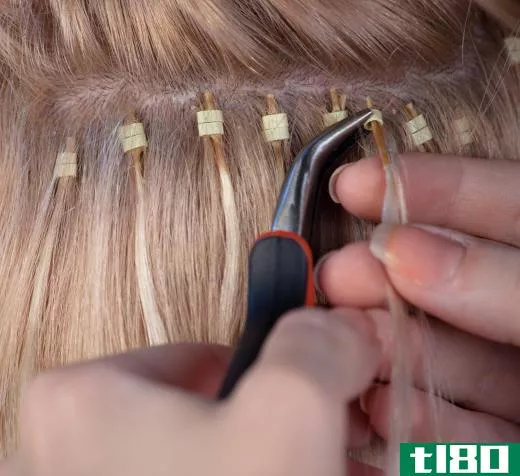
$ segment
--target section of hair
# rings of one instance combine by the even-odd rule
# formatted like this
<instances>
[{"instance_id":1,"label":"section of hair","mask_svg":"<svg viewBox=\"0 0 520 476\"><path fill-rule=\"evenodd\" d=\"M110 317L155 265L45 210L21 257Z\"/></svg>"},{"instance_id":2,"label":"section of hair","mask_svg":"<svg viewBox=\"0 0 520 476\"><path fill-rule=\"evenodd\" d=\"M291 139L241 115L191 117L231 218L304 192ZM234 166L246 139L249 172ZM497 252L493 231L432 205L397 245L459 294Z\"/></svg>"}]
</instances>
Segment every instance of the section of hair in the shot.
<instances>
[{"instance_id":1,"label":"section of hair","mask_svg":"<svg viewBox=\"0 0 520 476\"><path fill-rule=\"evenodd\" d=\"M143 313L144 325L149 345L160 345L168 342L168 338L164 324L158 310L152 274L150 267L148 245L146 229L146 198L144 193L143 156L148 146L143 124L138 122L133 113L126 118L124 125L120 129L120 137L123 149L130 160L134 178L134 190L133 195L136 203L135 218L135 233L134 252L137 282L141 306ZM139 130L134 130L131 137L126 137L125 129L139 126Z\"/></svg>"},{"instance_id":2,"label":"section of hair","mask_svg":"<svg viewBox=\"0 0 520 476\"><path fill-rule=\"evenodd\" d=\"M245 312L248 251L257 236L268 229L281 180L280 157L265 140L260 119L266 113L266 94L274 94L280 110L288 114L291 137L281 145L285 169L304 143L323 129L323 116L332 86L346 94L349 111L363 108L369 95L385 114L385 127L395 138L400 152L417 149L405 126L404 106L412 101L428 122L439 152L495 158L517 158L520 154L519 69L509 62L503 46L504 28L467 1L303 0L267 0L248 2L248 9L238 0L160 0L146 3L135 0L87 2L83 0L20 0L0 9L0 102L0 161L3 173L0 179L0 307L4 313L0 329L0 399L1 451L13 451L22 355L26 344L34 350L34 371L149 344L136 259L136 241L153 299L153 315L163 323L169 340L235 343ZM221 177L212 154L197 133L196 115L203 90L212 90L226 118L223 146L228 171L224 177L232 184L234 206L223 204ZM326 195L326 186L319 198L314 248L324 253L353 239L364 238L370 226L350 217ZM148 145L136 196L134 169L119 145L118 128L129 110L135 110L147 133ZM57 151L67 135L75 135L82 166L74 185L66 192L53 189L53 168ZM334 165L376 152L371 141L366 137ZM472 141L461 140L453 125L460 117L468 120ZM508 17L509 2L487 2L497 18ZM226 249L237 259L226 272ZM38 304L37 318L31 311L31 302ZM35 302L35 282L41 293ZM35 318L37 330L29 331Z\"/></svg>"}]
</instances>

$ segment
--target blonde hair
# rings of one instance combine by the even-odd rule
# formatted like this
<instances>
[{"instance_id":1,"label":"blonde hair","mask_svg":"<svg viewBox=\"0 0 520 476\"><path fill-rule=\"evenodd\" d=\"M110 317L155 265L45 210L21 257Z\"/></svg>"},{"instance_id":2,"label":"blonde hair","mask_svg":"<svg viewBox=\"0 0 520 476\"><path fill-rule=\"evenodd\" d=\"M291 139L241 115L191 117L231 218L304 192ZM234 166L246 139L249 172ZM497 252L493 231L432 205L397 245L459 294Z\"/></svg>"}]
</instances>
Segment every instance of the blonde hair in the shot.
<instances>
[{"instance_id":1,"label":"blonde hair","mask_svg":"<svg viewBox=\"0 0 520 476\"><path fill-rule=\"evenodd\" d=\"M439 0L389 2L385 0L257 0L245 8L239 0L168 0L142 1L25 0L0 10L1 109L0 114L0 206L0 307L2 311L0 346L4 353L0 366L0 446L6 454L15 448L16 409L20 391L28 378L42 369L161 342L186 340L232 344L236 341L245 312L247 252L258 234L268 228L282 175L301 146L325 127L323 114L331 110L329 92L333 87L345 95L348 110L363 108L368 95L385 114L385 126L403 153L419 147L406 127L405 105L412 101L434 135L427 150L493 158L520 157L519 72L503 43L520 16L516 2ZM367 226L348 216L323 193L318 201L320 224L315 246L324 252L365 236ZM278 110L289 115L290 138L274 145L265 141L261 116L270 113L269 96L275 96ZM196 112L208 108L206 90L225 117L222 137L198 137ZM148 146L124 153L118 132L129 119L143 123ZM78 165L77 176L60 177L53 174L57 155L65 149L68 137L74 137ZM376 152L369 137L343 159L348 161ZM465 139L461 141L460 119L467 125Z\"/></svg>"}]
</instances>

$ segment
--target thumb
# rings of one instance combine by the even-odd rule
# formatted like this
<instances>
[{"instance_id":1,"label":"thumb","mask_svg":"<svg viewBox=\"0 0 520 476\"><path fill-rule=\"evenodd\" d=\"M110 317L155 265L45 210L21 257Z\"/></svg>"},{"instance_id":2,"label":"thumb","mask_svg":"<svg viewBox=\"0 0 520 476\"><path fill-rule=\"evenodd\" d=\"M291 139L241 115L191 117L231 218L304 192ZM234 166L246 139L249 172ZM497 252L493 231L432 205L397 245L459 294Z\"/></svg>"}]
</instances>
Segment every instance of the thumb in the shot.
<instances>
[{"instance_id":1,"label":"thumb","mask_svg":"<svg viewBox=\"0 0 520 476\"><path fill-rule=\"evenodd\" d=\"M375 328L369 316L363 311L352 309L345 309L330 311L316 308L294 311L282 318L267 341L256 365L243 381L242 390L246 392L249 387L253 387L255 393L265 394L269 399L287 396L293 401L306 393L311 392L330 403L334 402L343 405L348 401L353 400L369 386L379 367L381 356L381 346L376 337Z\"/></svg>"}]
</instances>

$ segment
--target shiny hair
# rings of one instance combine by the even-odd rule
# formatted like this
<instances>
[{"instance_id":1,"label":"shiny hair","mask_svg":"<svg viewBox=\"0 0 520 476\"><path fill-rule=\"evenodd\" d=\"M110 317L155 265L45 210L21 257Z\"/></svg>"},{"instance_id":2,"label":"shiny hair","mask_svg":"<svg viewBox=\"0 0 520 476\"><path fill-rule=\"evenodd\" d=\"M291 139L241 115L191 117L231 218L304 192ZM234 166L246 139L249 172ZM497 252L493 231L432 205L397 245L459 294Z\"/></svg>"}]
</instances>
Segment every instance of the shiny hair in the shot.
<instances>
[{"instance_id":1,"label":"shiny hair","mask_svg":"<svg viewBox=\"0 0 520 476\"><path fill-rule=\"evenodd\" d=\"M329 91L336 87L349 110L364 108L367 95L384 112L386 129L392 134L401 153L418 149L406 127L405 105L411 102L425 117L434 137L427 147L438 152L491 158L520 158L519 71L509 58L503 39L514 34L520 14L516 1L404 0L253 0L156 0L147 3L136 0L20 0L0 8L0 130L0 270L0 305L2 320L0 327L0 443L3 453L11 453L16 444L16 412L20 393L26 381L41 370L72 362L168 341L236 342L245 311L247 253L258 234L268 229L277 193L288 166L303 144L324 128L323 114L331 109ZM348 215L323 192L318 203L320 218L315 246L324 252L365 236L368 225ZM210 91L225 120L220 152L197 133L196 112L204 107L204 91ZM275 147L265 140L260 120L268 112L267 95L275 96L278 110L289 115L290 138ZM137 158L121 149L119 129L134 117L144 124L148 145ZM53 172L57 155L64 150L68 137L74 138L79 170L75 177L59 177ZM342 160L351 161L376 151L369 137ZM456 125L461 118L469 124L471 140L462 140Z\"/></svg>"}]
</instances>

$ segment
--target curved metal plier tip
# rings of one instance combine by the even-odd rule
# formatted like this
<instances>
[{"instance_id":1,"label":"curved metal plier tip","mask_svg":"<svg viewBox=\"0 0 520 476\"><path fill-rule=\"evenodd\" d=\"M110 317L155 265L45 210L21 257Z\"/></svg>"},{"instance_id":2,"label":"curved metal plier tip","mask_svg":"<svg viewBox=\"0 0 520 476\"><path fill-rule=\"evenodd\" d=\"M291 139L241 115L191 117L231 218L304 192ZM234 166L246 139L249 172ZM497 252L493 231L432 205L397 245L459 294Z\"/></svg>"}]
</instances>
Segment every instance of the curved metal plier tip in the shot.
<instances>
[{"instance_id":1,"label":"curved metal plier tip","mask_svg":"<svg viewBox=\"0 0 520 476\"><path fill-rule=\"evenodd\" d=\"M352 145L357 139L356 134L372 115L372 110L366 109L331 126L305 146L303 150L299 153L284 182L279 198L271 228L274 231L290 231L309 239L310 231L312 224L315 203L320 183L327 168L340 153Z\"/></svg>"}]
</instances>

